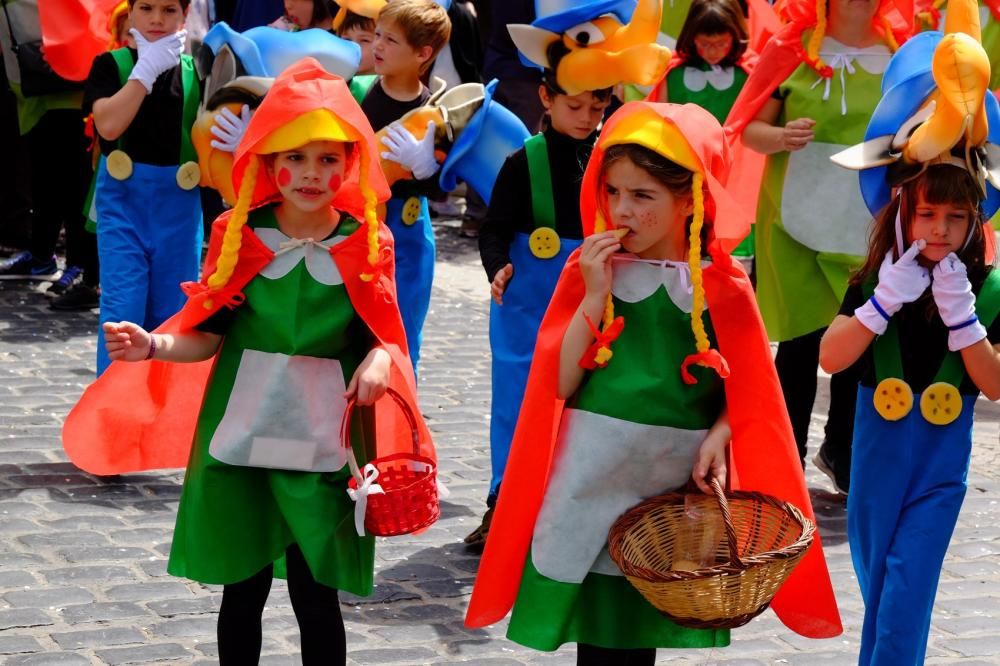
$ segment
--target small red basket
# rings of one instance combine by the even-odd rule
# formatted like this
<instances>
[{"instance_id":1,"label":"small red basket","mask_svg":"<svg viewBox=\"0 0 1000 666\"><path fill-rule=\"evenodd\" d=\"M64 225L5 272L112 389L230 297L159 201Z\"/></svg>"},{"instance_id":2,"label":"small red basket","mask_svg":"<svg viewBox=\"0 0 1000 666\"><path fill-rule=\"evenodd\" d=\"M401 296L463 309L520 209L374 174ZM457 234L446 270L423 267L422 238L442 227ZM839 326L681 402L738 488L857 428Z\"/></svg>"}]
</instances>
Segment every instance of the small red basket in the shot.
<instances>
[{"instance_id":1,"label":"small red basket","mask_svg":"<svg viewBox=\"0 0 1000 666\"><path fill-rule=\"evenodd\" d=\"M350 443L350 431L352 415L357 403L353 398L347 403L342 424L341 440L345 445L352 476L348 484L348 493L356 503L355 524L359 535L394 536L414 533L433 524L440 517L439 495L435 461L420 454L420 435L415 417L405 399L391 387L387 393L401 409L410 427L414 453L399 453L372 460L360 470Z\"/></svg>"}]
</instances>

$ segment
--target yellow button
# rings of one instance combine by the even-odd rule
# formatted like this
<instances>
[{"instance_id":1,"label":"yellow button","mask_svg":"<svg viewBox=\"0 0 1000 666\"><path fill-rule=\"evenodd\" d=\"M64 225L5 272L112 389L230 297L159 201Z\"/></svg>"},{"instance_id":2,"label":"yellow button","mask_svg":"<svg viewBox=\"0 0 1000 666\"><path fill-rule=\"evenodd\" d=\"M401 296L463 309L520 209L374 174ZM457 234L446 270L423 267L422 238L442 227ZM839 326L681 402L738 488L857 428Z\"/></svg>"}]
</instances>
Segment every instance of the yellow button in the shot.
<instances>
[{"instance_id":1,"label":"yellow button","mask_svg":"<svg viewBox=\"0 0 1000 666\"><path fill-rule=\"evenodd\" d=\"M913 391L906 382L897 378L889 378L880 382L876 388L873 399L873 403L876 410L885 420L894 421L904 418L912 409L914 400Z\"/></svg>"},{"instance_id":2,"label":"yellow button","mask_svg":"<svg viewBox=\"0 0 1000 666\"><path fill-rule=\"evenodd\" d=\"M540 227L535 229L529 237L529 247L533 255L540 259L549 259L554 257L559 253L560 247L560 239L557 233L553 229L546 227Z\"/></svg>"},{"instance_id":3,"label":"yellow button","mask_svg":"<svg viewBox=\"0 0 1000 666\"><path fill-rule=\"evenodd\" d=\"M201 178L200 168L197 162L191 161L181 164L178 170L176 176L177 185L184 190L190 190L198 186Z\"/></svg>"},{"instance_id":4,"label":"yellow button","mask_svg":"<svg viewBox=\"0 0 1000 666\"><path fill-rule=\"evenodd\" d=\"M934 425L947 425L957 419L962 409L962 401L960 393L956 387L946 382L937 382L927 387L921 396L920 409L925 420Z\"/></svg>"},{"instance_id":5,"label":"yellow button","mask_svg":"<svg viewBox=\"0 0 1000 666\"><path fill-rule=\"evenodd\" d=\"M131 159L124 151L115 149L106 158L106 167L109 175L117 180L122 181L126 180L132 175L133 169L133 164Z\"/></svg>"},{"instance_id":6,"label":"yellow button","mask_svg":"<svg viewBox=\"0 0 1000 666\"><path fill-rule=\"evenodd\" d=\"M401 220L405 225L410 226L416 223L419 218L422 211L421 200L417 197L409 197L404 203L401 212Z\"/></svg>"}]
</instances>

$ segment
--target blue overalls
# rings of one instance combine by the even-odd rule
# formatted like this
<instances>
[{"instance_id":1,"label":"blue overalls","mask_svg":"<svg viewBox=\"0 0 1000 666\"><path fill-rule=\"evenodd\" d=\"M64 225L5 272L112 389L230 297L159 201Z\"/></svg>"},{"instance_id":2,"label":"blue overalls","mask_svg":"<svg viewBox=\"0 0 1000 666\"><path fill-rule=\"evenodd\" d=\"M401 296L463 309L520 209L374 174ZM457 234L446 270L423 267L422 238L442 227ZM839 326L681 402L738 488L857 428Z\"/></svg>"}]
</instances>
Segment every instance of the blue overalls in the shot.
<instances>
[{"instance_id":1,"label":"blue overalls","mask_svg":"<svg viewBox=\"0 0 1000 666\"><path fill-rule=\"evenodd\" d=\"M492 357L492 394L490 440L492 476L489 496L496 497L502 479L527 382L538 330L562 270L570 255L583 241L560 239L555 232L555 210L550 170L544 134L537 134L524 143L528 162L535 230L531 235L516 233L509 252L514 271L503 297L503 305L491 302L489 333Z\"/></svg>"},{"instance_id":2,"label":"blue overalls","mask_svg":"<svg viewBox=\"0 0 1000 666\"><path fill-rule=\"evenodd\" d=\"M877 388L859 387L855 422L850 493L848 497L848 533L852 559L865 604L859 663L863 666L918 666L923 664L936 589L942 564L965 495L972 440L973 414L977 395L960 395L957 390L966 374L959 352L948 352L933 382L922 394L914 395L908 413L905 404L909 389L901 380L903 373L896 320L891 320L885 334L873 342ZM976 310L981 322L988 327L1000 309L1000 275L992 270L977 297Z\"/></svg>"},{"instance_id":3,"label":"blue overalls","mask_svg":"<svg viewBox=\"0 0 1000 666\"><path fill-rule=\"evenodd\" d=\"M108 157L102 157L98 169L94 204L98 215L97 239L102 275L99 323L129 321L151 330L181 309L186 299L179 284L198 279L203 232L196 154L190 140L190 129L197 113L200 93L192 59L183 55L180 63L183 89L183 107L179 166L157 166L131 162L131 173L120 180L109 173ZM119 68L119 79L125 84L134 64L129 49L112 51ZM110 363L105 347L103 331L98 327L97 375L101 374ZM125 157L120 139L117 157Z\"/></svg>"},{"instance_id":4,"label":"blue overalls","mask_svg":"<svg viewBox=\"0 0 1000 666\"><path fill-rule=\"evenodd\" d=\"M399 307L406 335L410 357L416 373L422 338L422 328L429 308L435 261L435 242L426 198L422 196L412 196L405 199L393 198L386 203L386 222L393 235L395 256L395 275Z\"/></svg>"}]
</instances>

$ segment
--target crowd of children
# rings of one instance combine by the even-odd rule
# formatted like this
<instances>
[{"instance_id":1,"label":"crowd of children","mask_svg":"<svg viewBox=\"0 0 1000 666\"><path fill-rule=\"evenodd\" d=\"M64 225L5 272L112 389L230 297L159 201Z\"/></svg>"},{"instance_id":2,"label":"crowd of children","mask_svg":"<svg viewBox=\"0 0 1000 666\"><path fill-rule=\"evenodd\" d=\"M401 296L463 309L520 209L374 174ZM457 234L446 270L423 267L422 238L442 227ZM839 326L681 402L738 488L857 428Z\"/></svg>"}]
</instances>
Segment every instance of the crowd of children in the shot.
<instances>
[{"instance_id":1,"label":"crowd of children","mask_svg":"<svg viewBox=\"0 0 1000 666\"><path fill-rule=\"evenodd\" d=\"M534 134L507 154L496 174L468 178L470 208L489 202L477 237L490 303L491 473L484 518L464 543L483 555L465 622L478 628L510 616L509 639L545 652L576 642L579 664L654 664L657 648L726 647L729 629L689 629L663 616L629 583L607 553L608 530L630 506L667 491L711 492L710 481L778 496L814 520L803 474L819 366L831 373L829 417L815 463L847 498L848 541L865 605L859 663L892 666L923 663L938 577L964 496L976 398L1000 399L1000 291L991 218L1000 206L1000 104L988 86L996 82L976 0L950 0L941 30L915 35L914 7L889 0L787 0L774 10L765 3L701 0L666 13L656 0L553 0L493 7L485 67L513 73L485 89L486 103L507 102ZM58 172L75 195L60 210L42 188L46 163L33 154L34 224L30 247L0 263L0 278L48 279L69 306L100 307L97 375L65 425L66 452L83 469L102 474L187 465L168 569L174 575L224 587L217 631L222 664L256 664L262 643L261 616L274 576L287 577L305 664L345 663L347 646L337 591L372 593L375 539L357 521L369 483L356 467L414 447L432 463L435 453L416 401L422 329L429 310L436 251L428 199L444 198L440 136L455 128L399 123L440 97L436 87L476 81L484 67L474 7L432 0L288 0L269 28L353 41L352 79L345 81L308 56L286 67L253 105L214 115L211 146L232 162L233 205L214 221L203 260L202 173L191 132L209 89L186 50L189 0L129 0L113 15L124 30L115 48L94 57L84 87L35 107L22 63L10 63L15 23L5 6L5 62L29 145L75 144ZM843 631L818 536L773 607L789 629L814 639ZM81 116L92 115L96 160L92 198L97 240L82 230L86 174ZM67 264L61 283L53 249L61 225L66 229ZM414 418L402 426L388 393ZM655 42L658 34L676 35L673 53ZM649 97L625 103L625 86ZM387 163L407 177L387 178Z\"/></svg>"}]
</instances>

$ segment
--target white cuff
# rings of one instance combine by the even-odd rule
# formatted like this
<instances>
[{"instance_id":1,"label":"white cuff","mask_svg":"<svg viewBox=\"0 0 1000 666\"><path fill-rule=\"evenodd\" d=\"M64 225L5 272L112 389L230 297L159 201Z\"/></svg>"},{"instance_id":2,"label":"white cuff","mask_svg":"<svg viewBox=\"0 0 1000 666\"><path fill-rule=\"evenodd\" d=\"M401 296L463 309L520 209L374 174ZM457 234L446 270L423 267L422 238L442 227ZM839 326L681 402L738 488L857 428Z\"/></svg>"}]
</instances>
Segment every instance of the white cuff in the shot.
<instances>
[{"instance_id":1,"label":"white cuff","mask_svg":"<svg viewBox=\"0 0 1000 666\"><path fill-rule=\"evenodd\" d=\"M981 340L987 337L987 332L985 327L978 321L974 323L959 329L949 331L948 344L950 351L958 351L977 343Z\"/></svg>"},{"instance_id":2,"label":"white cuff","mask_svg":"<svg viewBox=\"0 0 1000 666\"><path fill-rule=\"evenodd\" d=\"M861 306L855 310L854 314L858 321L876 335L884 335L889 321L883 315L875 306L870 298Z\"/></svg>"}]
</instances>

